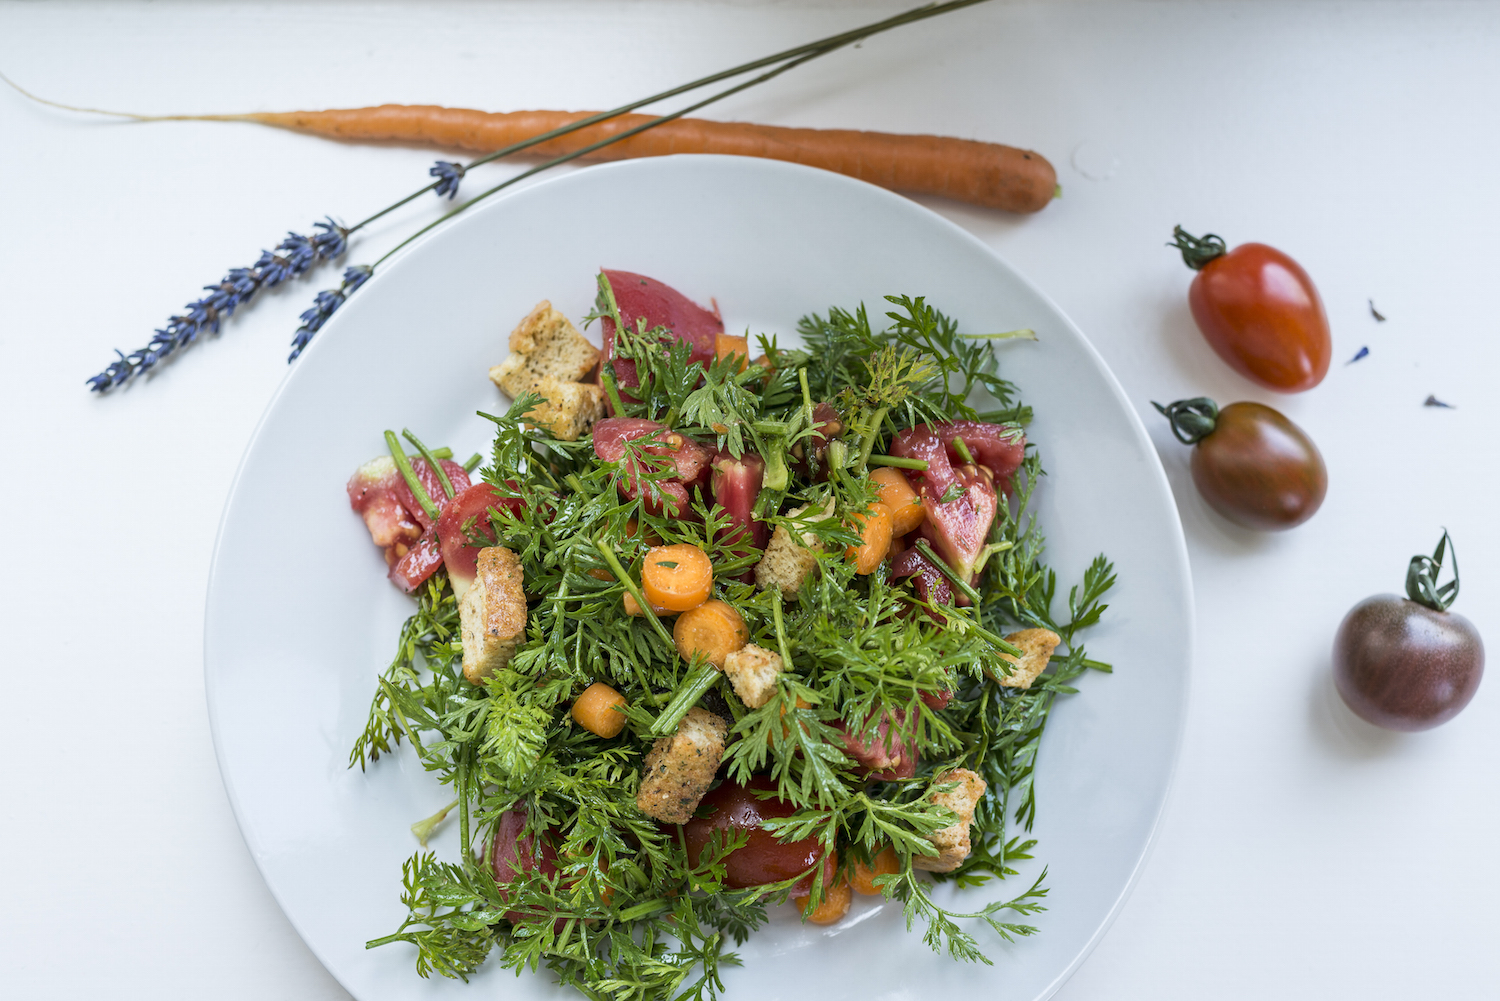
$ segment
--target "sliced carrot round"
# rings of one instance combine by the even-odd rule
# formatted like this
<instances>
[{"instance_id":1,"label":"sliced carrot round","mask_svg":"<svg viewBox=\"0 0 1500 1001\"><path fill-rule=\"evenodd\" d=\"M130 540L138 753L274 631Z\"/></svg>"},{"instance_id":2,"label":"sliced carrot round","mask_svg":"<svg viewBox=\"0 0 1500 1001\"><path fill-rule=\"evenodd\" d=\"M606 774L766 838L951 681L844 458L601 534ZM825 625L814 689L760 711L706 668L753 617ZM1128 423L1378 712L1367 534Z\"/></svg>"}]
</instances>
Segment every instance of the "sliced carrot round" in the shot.
<instances>
[{"instance_id":1,"label":"sliced carrot round","mask_svg":"<svg viewBox=\"0 0 1500 1001\"><path fill-rule=\"evenodd\" d=\"M890 467L879 467L869 474L869 479L879 490L878 501L891 510L893 535L900 536L915 530L925 519L925 512L920 498L901 471Z\"/></svg>"},{"instance_id":2,"label":"sliced carrot round","mask_svg":"<svg viewBox=\"0 0 1500 1001\"><path fill-rule=\"evenodd\" d=\"M580 726L601 737L612 738L618 735L627 721L622 711L628 703L624 696L610 686L596 681L575 699L571 711L572 717Z\"/></svg>"},{"instance_id":3,"label":"sliced carrot round","mask_svg":"<svg viewBox=\"0 0 1500 1001\"><path fill-rule=\"evenodd\" d=\"M899 861L892 846L886 846L883 850L873 855L868 865L858 859L854 860L851 882L854 891L864 895L880 895L881 891L874 883L876 876L895 874L900 871Z\"/></svg>"},{"instance_id":4,"label":"sliced carrot round","mask_svg":"<svg viewBox=\"0 0 1500 1001\"><path fill-rule=\"evenodd\" d=\"M837 882L825 888L823 898L816 907L809 908L810 895L793 898L807 921L814 924L825 925L836 923L847 913L851 906L852 896L849 881L840 878Z\"/></svg>"},{"instance_id":5,"label":"sliced carrot round","mask_svg":"<svg viewBox=\"0 0 1500 1001\"><path fill-rule=\"evenodd\" d=\"M716 335L716 359L721 360L731 356L739 356L738 370L743 371L747 367L749 356L748 338L744 336L738 336L720 333Z\"/></svg>"},{"instance_id":6,"label":"sliced carrot round","mask_svg":"<svg viewBox=\"0 0 1500 1001\"><path fill-rule=\"evenodd\" d=\"M695 545L682 543L651 548L647 553L642 571L642 589L646 599L653 604L674 612L686 611L703 603L710 596L713 580L712 565L706 554Z\"/></svg>"},{"instance_id":7,"label":"sliced carrot round","mask_svg":"<svg viewBox=\"0 0 1500 1001\"><path fill-rule=\"evenodd\" d=\"M889 552L892 536L892 517L889 507L878 502L871 505L866 512L855 512L849 517L861 527L862 545L847 547L846 558L854 562L857 574L867 575L873 572Z\"/></svg>"},{"instance_id":8,"label":"sliced carrot round","mask_svg":"<svg viewBox=\"0 0 1500 1001\"><path fill-rule=\"evenodd\" d=\"M699 653L709 662L722 669L728 654L740 649L749 641L749 630L743 618L735 608L724 601L713 599L680 614L674 626L673 635L678 651L684 659L690 660Z\"/></svg>"}]
</instances>

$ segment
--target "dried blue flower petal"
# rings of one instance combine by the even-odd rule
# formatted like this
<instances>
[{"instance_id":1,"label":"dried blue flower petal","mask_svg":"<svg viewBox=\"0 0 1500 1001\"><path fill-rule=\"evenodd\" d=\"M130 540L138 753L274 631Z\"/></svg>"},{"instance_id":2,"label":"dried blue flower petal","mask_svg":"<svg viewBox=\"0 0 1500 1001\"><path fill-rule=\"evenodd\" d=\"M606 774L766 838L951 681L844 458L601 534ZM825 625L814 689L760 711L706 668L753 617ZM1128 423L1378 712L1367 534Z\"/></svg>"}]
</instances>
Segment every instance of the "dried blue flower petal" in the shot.
<instances>
[{"instance_id":1,"label":"dried blue flower petal","mask_svg":"<svg viewBox=\"0 0 1500 1001\"><path fill-rule=\"evenodd\" d=\"M1370 354L1370 349L1366 346L1361 348L1349 362L1346 362L1346 365L1352 364L1364 358Z\"/></svg>"},{"instance_id":2,"label":"dried blue flower petal","mask_svg":"<svg viewBox=\"0 0 1500 1001\"><path fill-rule=\"evenodd\" d=\"M1424 407L1432 407L1452 409L1457 409L1454 405L1438 400L1434 395L1430 395L1424 402Z\"/></svg>"},{"instance_id":3,"label":"dried blue flower petal","mask_svg":"<svg viewBox=\"0 0 1500 1001\"><path fill-rule=\"evenodd\" d=\"M263 288L275 287L290 278L300 276L319 263L341 257L347 250L349 230L330 217L314 224L315 234L311 237L289 232L272 251L263 251L253 267L230 269L220 283L203 287L207 295L187 304L184 314L171 317L164 328L156 330L146 347L126 354L116 350L117 360L109 364L104 371L85 380L92 392L105 392L153 369L157 364L197 341L202 333L219 333L222 323ZM331 315L336 305L326 311Z\"/></svg>"},{"instance_id":4,"label":"dried blue flower petal","mask_svg":"<svg viewBox=\"0 0 1500 1001\"><path fill-rule=\"evenodd\" d=\"M452 200L456 195L461 181L465 175L466 171L465 167L458 163L438 160L429 170L429 175L440 179L434 190L439 199L445 196Z\"/></svg>"}]
</instances>

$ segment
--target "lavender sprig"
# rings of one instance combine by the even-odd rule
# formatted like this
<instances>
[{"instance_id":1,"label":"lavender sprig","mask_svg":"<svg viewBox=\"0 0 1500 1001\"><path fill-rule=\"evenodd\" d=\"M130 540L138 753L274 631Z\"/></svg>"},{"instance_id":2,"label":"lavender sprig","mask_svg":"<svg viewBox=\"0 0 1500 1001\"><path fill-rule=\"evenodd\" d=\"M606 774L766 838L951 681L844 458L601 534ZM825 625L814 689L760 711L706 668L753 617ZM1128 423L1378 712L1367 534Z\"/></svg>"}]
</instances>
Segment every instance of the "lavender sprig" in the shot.
<instances>
[{"instance_id":1,"label":"lavender sprig","mask_svg":"<svg viewBox=\"0 0 1500 1001\"><path fill-rule=\"evenodd\" d=\"M466 173L466 167L460 163L438 160L429 170L429 175L439 179L433 189L435 193L440 199L446 196L450 201L455 198L461 181Z\"/></svg>"},{"instance_id":2,"label":"lavender sprig","mask_svg":"<svg viewBox=\"0 0 1500 1001\"><path fill-rule=\"evenodd\" d=\"M288 358L288 364L298 358L312 338L350 295L368 280L373 271L372 265L357 265L345 269L340 289L320 291L315 297L314 306L301 314L302 326L296 331L292 344L293 349Z\"/></svg>"},{"instance_id":3,"label":"lavender sprig","mask_svg":"<svg viewBox=\"0 0 1500 1001\"><path fill-rule=\"evenodd\" d=\"M128 355L116 350L118 359L86 382L94 392L105 392L151 370L156 364L195 341L203 331L218 332L220 323L260 290L301 275L319 262L344 255L350 235L430 191L453 200L466 173L476 166L505 157L671 97L768 67L769 71L692 104L533 167L467 200L398 243L372 264L346 269L340 289L320 291L311 308L303 312L288 361L294 361L324 324L381 264L419 237L480 201L536 174L685 115L775 77L806 62L897 27L981 3L987 0L947 0L934 2L888 18L749 62L607 111L597 113L522 140L464 164L438 160L427 173L437 179L348 228L331 219L313 225L320 231L311 238L292 233L276 247L280 254L265 251L254 267L233 269L219 285L204 287L212 294L188 305L188 314L171 318L165 330L158 330L149 345ZM240 120L250 116L144 116L114 112L95 112L142 120L161 120L177 118Z\"/></svg>"},{"instance_id":4,"label":"lavender sprig","mask_svg":"<svg viewBox=\"0 0 1500 1001\"><path fill-rule=\"evenodd\" d=\"M274 287L303 274L322 261L339 258L347 251L349 230L328 216L325 221L313 223L315 232L311 237L291 232L270 251L263 251L252 268L231 268L221 283L204 287L208 294L188 304L185 313L171 317L165 327L157 330L146 347L127 354L116 350L118 358L102 372L86 380L92 391L105 392L152 370L156 365L197 341L202 334L219 332L224 321L262 289Z\"/></svg>"}]
</instances>

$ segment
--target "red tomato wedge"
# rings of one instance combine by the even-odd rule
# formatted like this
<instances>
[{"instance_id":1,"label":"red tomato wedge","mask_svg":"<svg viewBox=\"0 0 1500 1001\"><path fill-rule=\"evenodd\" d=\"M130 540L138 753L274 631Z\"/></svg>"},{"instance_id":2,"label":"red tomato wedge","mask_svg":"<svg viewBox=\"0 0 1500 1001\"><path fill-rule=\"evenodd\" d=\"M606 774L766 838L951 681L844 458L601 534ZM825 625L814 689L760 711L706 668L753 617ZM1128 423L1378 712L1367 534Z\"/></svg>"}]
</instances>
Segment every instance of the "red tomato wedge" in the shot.
<instances>
[{"instance_id":1,"label":"red tomato wedge","mask_svg":"<svg viewBox=\"0 0 1500 1001\"><path fill-rule=\"evenodd\" d=\"M1024 458L1025 439L1020 427L960 421L935 425L920 424L898 434L891 444L890 454L927 461L928 469L906 474L922 499L927 518L920 531L955 572L968 580L983 548L998 507L997 482L1005 491ZM965 463L955 441L961 437L974 463Z\"/></svg>"},{"instance_id":2,"label":"red tomato wedge","mask_svg":"<svg viewBox=\"0 0 1500 1001\"><path fill-rule=\"evenodd\" d=\"M488 512L491 508L505 507L516 513L522 509L523 503L518 497L508 496L491 484L482 482L474 484L455 496L444 509L434 529L440 552L440 562L446 566L456 597L461 599L476 577L479 550L484 547L471 542L464 526L469 525L480 538L493 534Z\"/></svg>"},{"instance_id":3,"label":"red tomato wedge","mask_svg":"<svg viewBox=\"0 0 1500 1001\"><path fill-rule=\"evenodd\" d=\"M695 816L682 827L689 863L696 867L714 831L724 831L726 836L737 831L748 831L748 843L732 852L725 860L725 885L735 888L747 888L789 879L814 867L821 858L830 863L816 838L780 843L775 835L761 827L766 820L790 816L796 809L791 803L775 798L761 799L754 794L776 791L775 781L758 776L741 785L729 779L703 797L698 812L711 811L708 816ZM797 884L796 892L809 892L815 872ZM825 864L826 879L832 877L832 864Z\"/></svg>"},{"instance_id":4,"label":"red tomato wedge","mask_svg":"<svg viewBox=\"0 0 1500 1001\"><path fill-rule=\"evenodd\" d=\"M440 565L435 540L431 539L432 520L428 517L390 455L375 458L358 468L346 487L351 506L364 520L374 542L384 549L391 579L410 593ZM413 472L440 512L449 500L433 468L423 458L412 459ZM462 466L447 460L439 460L457 494L469 486L469 478Z\"/></svg>"},{"instance_id":5,"label":"red tomato wedge","mask_svg":"<svg viewBox=\"0 0 1500 1001\"><path fill-rule=\"evenodd\" d=\"M737 460L727 453L722 453L712 462L712 490L715 504L723 508L734 524L723 534L730 542L744 541L756 549L764 550L770 533L764 523L754 518L752 513L763 482L765 462L759 455L747 452Z\"/></svg>"},{"instance_id":6,"label":"red tomato wedge","mask_svg":"<svg viewBox=\"0 0 1500 1001\"><path fill-rule=\"evenodd\" d=\"M678 516L688 510L688 487L702 484L709 474L713 452L707 447L656 422L635 418L606 418L594 424L593 443L596 456L603 461L622 465L625 473L619 486L623 495L633 500L641 495L641 473L649 477L671 470L674 474L662 479L648 479L647 508L656 514L666 509ZM660 463L643 462L627 457L627 444L647 438L637 448L639 453L662 458Z\"/></svg>"},{"instance_id":7,"label":"red tomato wedge","mask_svg":"<svg viewBox=\"0 0 1500 1001\"><path fill-rule=\"evenodd\" d=\"M891 731L893 723L900 726L905 718L904 710L896 709L884 713L873 734L863 733L846 723L842 727L846 753L863 769L868 770L868 778L885 781L910 778L914 776L919 760L914 735L904 746L896 743Z\"/></svg>"},{"instance_id":8,"label":"red tomato wedge","mask_svg":"<svg viewBox=\"0 0 1500 1001\"><path fill-rule=\"evenodd\" d=\"M410 514L397 495L397 484L405 485L392 457L386 455L371 460L358 468L346 486L351 508L362 517L375 544L385 550L388 565L398 561L420 537L423 529Z\"/></svg>"},{"instance_id":9,"label":"red tomato wedge","mask_svg":"<svg viewBox=\"0 0 1500 1001\"><path fill-rule=\"evenodd\" d=\"M526 817L524 809L514 808L502 814L495 831L491 861L495 882L501 899L506 899L506 887L521 875L536 871L547 877L555 876L559 871L558 856L555 848L548 838L542 838L539 849L533 836L523 834ZM513 923L518 923L536 915L509 910L504 917ZM559 930L564 923L560 918L558 923Z\"/></svg>"},{"instance_id":10,"label":"red tomato wedge","mask_svg":"<svg viewBox=\"0 0 1500 1001\"><path fill-rule=\"evenodd\" d=\"M633 331L642 319L647 330L663 328L678 340L688 342L692 348L690 361L710 365L717 356L717 338L723 331L723 323L716 309L711 312L699 306L671 287L653 279L634 273L604 269L603 273L613 291L622 321ZM613 363L617 384L623 388L640 385L635 364L632 360L615 358L615 325L612 317L606 316L601 319L604 347L603 358L606 365Z\"/></svg>"},{"instance_id":11,"label":"red tomato wedge","mask_svg":"<svg viewBox=\"0 0 1500 1001\"><path fill-rule=\"evenodd\" d=\"M933 605L952 604L952 586L946 577L916 548L908 548L899 553L893 560L891 573L893 578L915 577L914 588L919 599ZM939 621L947 621L939 616Z\"/></svg>"},{"instance_id":12,"label":"red tomato wedge","mask_svg":"<svg viewBox=\"0 0 1500 1001\"><path fill-rule=\"evenodd\" d=\"M439 511L445 507L449 499L432 467L422 457L415 457L411 459L413 473ZM432 519L428 518L405 479L398 474L395 490L396 497L425 531L433 525ZM461 465L448 460L439 460L440 465L448 476L453 487L455 496L470 485L469 477Z\"/></svg>"},{"instance_id":13,"label":"red tomato wedge","mask_svg":"<svg viewBox=\"0 0 1500 1001\"><path fill-rule=\"evenodd\" d=\"M429 527L408 551L391 565L388 578L408 594L414 592L444 564L435 529Z\"/></svg>"}]
</instances>

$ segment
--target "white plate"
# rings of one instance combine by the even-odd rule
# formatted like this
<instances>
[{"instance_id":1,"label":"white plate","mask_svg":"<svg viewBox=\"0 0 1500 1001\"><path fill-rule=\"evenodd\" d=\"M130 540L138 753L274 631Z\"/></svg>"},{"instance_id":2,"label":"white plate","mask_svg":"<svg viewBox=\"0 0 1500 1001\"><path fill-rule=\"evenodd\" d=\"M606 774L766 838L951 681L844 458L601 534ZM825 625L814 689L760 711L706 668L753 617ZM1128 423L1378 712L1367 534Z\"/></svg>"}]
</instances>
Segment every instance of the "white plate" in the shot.
<instances>
[{"instance_id":1,"label":"white plate","mask_svg":"<svg viewBox=\"0 0 1500 1001\"><path fill-rule=\"evenodd\" d=\"M1087 636L1092 655L1116 664L1114 676L1091 674L1056 710L1040 754L1037 863L993 893L1019 893L1045 862L1051 891L1038 936L1008 946L979 930L994 967L963 965L932 954L888 906L864 900L833 930L805 928L784 914L739 951L746 965L727 976L730 997L908 998L945 995L1028 1001L1053 993L1100 938L1131 888L1150 846L1170 783L1185 715L1193 617L1185 547L1166 479L1143 428L1098 354L1053 304L975 238L909 200L835 174L765 160L677 156L594 167L525 188L463 216L385 269L335 317L284 382L251 441L226 507L208 593L205 654L209 710L222 774L247 844L281 907L322 962L361 1001L416 998L541 998L560 994L546 974L514 978L489 962L472 984L417 978L405 944L366 952L364 941L393 931L405 913L398 900L400 865L417 847L407 827L448 798L405 750L362 772L345 768L350 745L363 726L376 675L388 662L411 601L386 582L382 558L345 500L344 483L358 463L383 452L382 430L407 428L462 455L486 450L489 426L474 411L503 405L485 372L504 356L511 326L544 296L576 321L589 309L601 265L649 274L702 302L716 298L729 330L790 334L799 315L864 300L878 316L886 293L922 294L973 332L1032 327L1041 340L1001 346L1002 369L1037 412L1031 431L1048 471L1039 505L1063 592L1101 550L1115 560L1121 578L1103 624ZM451 830L434 843L452 858L458 849ZM988 896L987 890L966 891L965 906Z\"/></svg>"}]
</instances>

